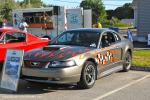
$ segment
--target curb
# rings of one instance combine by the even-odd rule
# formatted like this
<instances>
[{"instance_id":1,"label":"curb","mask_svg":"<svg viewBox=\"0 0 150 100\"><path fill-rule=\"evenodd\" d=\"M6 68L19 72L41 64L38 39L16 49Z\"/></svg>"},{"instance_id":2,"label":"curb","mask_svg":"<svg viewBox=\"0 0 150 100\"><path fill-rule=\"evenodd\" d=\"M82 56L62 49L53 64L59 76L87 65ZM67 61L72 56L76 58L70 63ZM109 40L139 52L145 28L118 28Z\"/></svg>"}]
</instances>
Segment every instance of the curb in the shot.
<instances>
[{"instance_id":1,"label":"curb","mask_svg":"<svg viewBox=\"0 0 150 100\"><path fill-rule=\"evenodd\" d=\"M143 67L133 66L132 65L131 70L139 71L143 71L150 72L150 67Z\"/></svg>"}]
</instances>

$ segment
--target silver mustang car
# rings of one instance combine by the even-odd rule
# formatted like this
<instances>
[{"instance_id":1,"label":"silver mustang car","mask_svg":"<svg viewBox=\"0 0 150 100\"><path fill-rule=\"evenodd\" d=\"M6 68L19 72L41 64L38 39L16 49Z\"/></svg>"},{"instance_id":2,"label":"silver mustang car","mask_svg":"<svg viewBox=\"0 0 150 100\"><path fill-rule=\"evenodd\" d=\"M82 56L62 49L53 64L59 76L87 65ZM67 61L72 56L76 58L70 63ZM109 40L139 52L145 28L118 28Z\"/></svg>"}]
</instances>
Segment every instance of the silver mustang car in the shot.
<instances>
[{"instance_id":1,"label":"silver mustang car","mask_svg":"<svg viewBox=\"0 0 150 100\"><path fill-rule=\"evenodd\" d=\"M72 84L76 83L79 88L87 89L93 87L95 81L99 78L118 71L127 71L129 70L131 66L132 52L133 46L131 41L127 39L124 38L114 31L109 29L94 29L90 28L88 29L81 29L69 30L62 33L47 46L27 52L24 57L24 65L22 69L22 73L23 79L27 80L28 81L40 82L55 83L63 83Z\"/></svg>"}]
</instances>

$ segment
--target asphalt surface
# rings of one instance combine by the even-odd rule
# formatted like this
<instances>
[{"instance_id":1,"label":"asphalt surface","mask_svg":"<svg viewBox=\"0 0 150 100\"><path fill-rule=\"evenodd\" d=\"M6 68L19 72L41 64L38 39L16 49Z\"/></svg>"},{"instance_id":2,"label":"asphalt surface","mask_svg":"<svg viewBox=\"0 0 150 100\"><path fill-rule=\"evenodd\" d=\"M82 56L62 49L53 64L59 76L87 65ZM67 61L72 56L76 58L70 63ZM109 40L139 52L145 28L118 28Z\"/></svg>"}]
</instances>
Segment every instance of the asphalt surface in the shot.
<instances>
[{"instance_id":1,"label":"asphalt surface","mask_svg":"<svg viewBox=\"0 0 150 100\"><path fill-rule=\"evenodd\" d=\"M150 100L150 74L149 72L131 71L126 73L122 72L115 73L97 80L95 86L91 89L82 90L78 89L74 86L70 85L65 85L47 84L31 83L21 80L20 80L19 84L19 88L17 93L13 93L5 91L1 89L0 90L0 100Z\"/></svg>"}]
</instances>

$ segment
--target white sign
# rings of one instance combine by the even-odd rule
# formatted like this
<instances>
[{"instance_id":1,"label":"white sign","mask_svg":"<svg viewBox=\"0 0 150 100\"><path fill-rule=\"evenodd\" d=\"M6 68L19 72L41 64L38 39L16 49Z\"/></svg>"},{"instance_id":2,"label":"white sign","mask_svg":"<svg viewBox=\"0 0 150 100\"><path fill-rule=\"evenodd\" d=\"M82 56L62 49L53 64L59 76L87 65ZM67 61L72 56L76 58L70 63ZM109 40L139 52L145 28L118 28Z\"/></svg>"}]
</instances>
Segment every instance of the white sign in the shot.
<instances>
[{"instance_id":1,"label":"white sign","mask_svg":"<svg viewBox=\"0 0 150 100\"><path fill-rule=\"evenodd\" d=\"M24 52L21 50L12 50L8 49L6 55L6 57L3 68L2 77L1 83L0 87L6 89L14 91L17 91L18 85L20 75L21 65L22 67L23 56Z\"/></svg>"},{"instance_id":2,"label":"white sign","mask_svg":"<svg viewBox=\"0 0 150 100\"><path fill-rule=\"evenodd\" d=\"M148 34L148 45L150 45L150 34Z\"/></svg>"},{"instance_id":3,"label":"white sign","mask_svg":"<svg viewBox=\"0 0 150 100\"><path fill-rule=\"evenodd\" d=\"M67 29L74 29L79 28L83 28L83 9L81 8L76 8L72 9L67 9L66 13L67 19Z\"/></svg>"}]
</instances>

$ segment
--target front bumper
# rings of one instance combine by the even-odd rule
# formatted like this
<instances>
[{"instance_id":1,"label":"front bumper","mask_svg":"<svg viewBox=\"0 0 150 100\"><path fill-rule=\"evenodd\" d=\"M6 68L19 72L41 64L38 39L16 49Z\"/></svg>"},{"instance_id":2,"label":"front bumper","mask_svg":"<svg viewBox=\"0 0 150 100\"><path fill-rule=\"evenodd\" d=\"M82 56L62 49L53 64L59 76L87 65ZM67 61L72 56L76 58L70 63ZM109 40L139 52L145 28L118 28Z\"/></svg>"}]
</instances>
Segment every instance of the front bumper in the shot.
<instances>
[{"instance_id":1,"label":"front bumper","mask_svg":"<svg viewBox=\"0 0 150 100\"><path fill-rule=\"evenodd\" d=\"M25 68L27 67L22 68L22 78L29 81L39 82L52 83L59 83L57 84L62 83L62 84L69 83L76 83L80 80L81 70L82 68L78 66L72 66L74 67L62 68Z\"/></svg>"}]
</instances>

